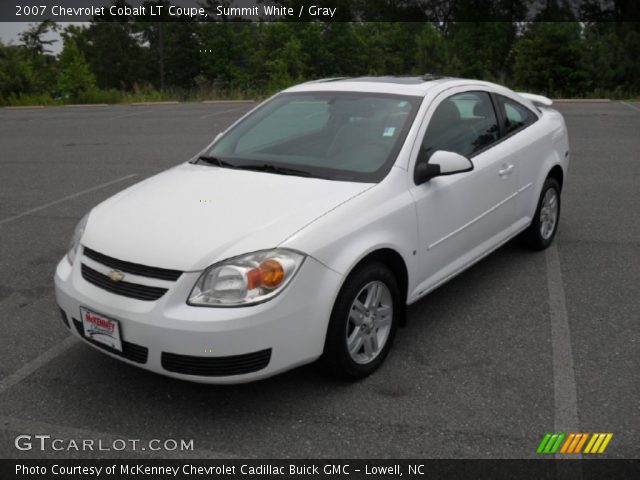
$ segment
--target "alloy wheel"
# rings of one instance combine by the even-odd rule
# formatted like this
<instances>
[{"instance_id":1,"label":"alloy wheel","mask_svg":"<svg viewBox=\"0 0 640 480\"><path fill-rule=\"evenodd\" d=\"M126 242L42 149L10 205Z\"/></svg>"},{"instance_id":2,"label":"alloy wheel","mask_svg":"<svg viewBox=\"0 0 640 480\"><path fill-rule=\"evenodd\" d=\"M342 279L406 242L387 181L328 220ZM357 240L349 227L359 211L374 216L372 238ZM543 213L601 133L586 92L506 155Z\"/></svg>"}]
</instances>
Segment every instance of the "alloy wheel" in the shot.
<instances>
[{"instance_id":1,"label":"alloy wheel","mask_svg":"<svg viewBox=\"0 0 640 480\"><path fill-rule=\"evenodd\" d=\"M374 360L383 349L389 337L393 316L393 304L391 292L385 283L378 281L372 281L365 285L360 291L354 300L350 308L346 331L346 341L349 354L354 361L359 364L367 364Z\"/></svg>"},{"instance_id":2,"label":"alloy wheel","mask_svg":"<svg viewBox=\"0 0 640 480\"><path fill-rule=\"evenodd\" d=\"M550 188L545 192L540 212L540 234L543 239L547 240L552 236L556 226L558 215L558 196L556 191L554 188Z\"/></svg>"}]
</instances>

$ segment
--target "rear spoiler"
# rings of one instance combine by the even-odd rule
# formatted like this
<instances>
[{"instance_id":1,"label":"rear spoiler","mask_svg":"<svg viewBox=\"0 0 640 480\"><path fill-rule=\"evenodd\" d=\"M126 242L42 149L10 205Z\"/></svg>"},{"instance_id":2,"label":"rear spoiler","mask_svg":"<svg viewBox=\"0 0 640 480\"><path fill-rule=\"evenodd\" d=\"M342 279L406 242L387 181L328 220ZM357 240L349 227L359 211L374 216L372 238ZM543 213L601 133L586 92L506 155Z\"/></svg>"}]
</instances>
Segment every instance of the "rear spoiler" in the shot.
<instances>
[{"instance_id":1,"label":"rear spoiler","mask_svg":"<svg viewBox=\"0 0 640 480\"><path fill-rule=\"evenodd\" d=\"M518 96L519 95L533 103L538 106L544 106L548 107L554 104L552 100L544 96L527 93L522 92L518 92Z\"/></svg>"}]
</instances>

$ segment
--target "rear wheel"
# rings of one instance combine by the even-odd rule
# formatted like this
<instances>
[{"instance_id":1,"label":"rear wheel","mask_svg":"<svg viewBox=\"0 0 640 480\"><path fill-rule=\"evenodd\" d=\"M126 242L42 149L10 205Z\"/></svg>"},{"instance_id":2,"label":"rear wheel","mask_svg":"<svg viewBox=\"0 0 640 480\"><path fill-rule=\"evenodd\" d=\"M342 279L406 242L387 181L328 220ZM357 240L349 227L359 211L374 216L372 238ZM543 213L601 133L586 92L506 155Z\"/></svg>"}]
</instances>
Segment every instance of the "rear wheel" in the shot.
<instances>
[{"instance_id":1,"label":"rear wheel","mask_svg":"<svg viewBox=\"0 0 640 480\"><path fill-rule=\"evenodd\" d=\"M556 234L560 216L560 208L561 204L560 195L560 188L558 183L554 178L548 177L544 183L535 214L531 224L523 233L523 239L528 246L536 250L541 250L550 246Z\"/></svg>"},{"instance_id":2,"label":"rear wheel","mask_svg":"<svg viewBox=\"0 0 640 480\"><path fill-rule=\"evenodd\" d=\"M384 264L373 262L360 267L349 276L339 294L333 309L327 333L323 362L331 373L342 378L357 380L374 372L383 362L391 346L397 326L397 320L401 311L400 304L401 299L397 282L393 274Z\"/></svg>"}]
</instances>

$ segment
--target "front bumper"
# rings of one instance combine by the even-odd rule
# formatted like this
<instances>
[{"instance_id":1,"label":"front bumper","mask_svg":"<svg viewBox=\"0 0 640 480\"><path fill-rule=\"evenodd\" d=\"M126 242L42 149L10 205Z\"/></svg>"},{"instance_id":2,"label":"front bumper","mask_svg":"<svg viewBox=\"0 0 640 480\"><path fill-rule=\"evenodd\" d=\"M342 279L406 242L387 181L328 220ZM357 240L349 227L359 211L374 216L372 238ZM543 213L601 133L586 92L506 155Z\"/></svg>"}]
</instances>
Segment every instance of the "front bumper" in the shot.
<instances>
[{"instance_id":1,"label":"front bumper","mask_svg":"<svg viewBox=\"0 0 640 480\"><path fill-rule=\"evenodd\" d=\"M189 306L186 300L200 273L186 271L163 297L155 301L143 301L125 297L102 289L86 281L80 273L83 257L80 253L72 266L65 257L58 264L55 275L56 298L59 306L68 321L70 331L96 348L118 359L151 371L176 378L205 383L241 383L267 377L317 359L322 353L331 310L341 282L341 276L308 256L294 279L281 294L269 301L254 306L217 308ZM116 352L83 338L80 307L119 321L124 352Z\"/></svg>"}]
</instances>

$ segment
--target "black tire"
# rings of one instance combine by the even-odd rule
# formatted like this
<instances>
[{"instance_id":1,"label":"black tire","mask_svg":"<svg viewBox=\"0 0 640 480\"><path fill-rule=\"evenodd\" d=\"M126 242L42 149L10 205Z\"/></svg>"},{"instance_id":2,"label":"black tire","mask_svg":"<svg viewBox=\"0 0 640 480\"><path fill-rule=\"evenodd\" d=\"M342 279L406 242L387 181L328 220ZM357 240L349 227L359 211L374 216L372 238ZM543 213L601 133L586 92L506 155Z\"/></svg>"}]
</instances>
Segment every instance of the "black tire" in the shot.
<instances>
[{"instance_id":1,"label":"black tire","mask_svg":"<svg viewBox=\"0 0 640 480\"><path fill-rule=\"evenodd\" d=\"M384 361L391 347L403 309L401 296L397 280L391 270L382 263L378 262L370 262L359 267L350 274L339 293L333 308L327 332L324 351L321 363L325 370L332 375L347 380L354 381L365 377L377 370ZM354 302L359 294L363 295L363 290L373 282L381 282L386 286L391 297L392 311L388 335L384 344L380 346L379 353L367 363L357 363L347 349L347 333L349 328L354 326L350 324L350 314Z\"/></svg>"},{"instance_id":2,"label":"black tire","mask_svg":"<svg viewBox=\"0 0 640 480\"><path fill-rule=\"evenodd\" d=\"M548 248L554 240L559 225L561 209L561 190L557 180L549 176L545 181L540 195L534 217L530 225L522 234L522 239L526 246L534 250L542 250ZM555 223L552 231L550 235L546 236L542 235L541 220L541 213L545 197L550 189L554 189L557 200L557 213Z\"/></svg>"}]
</instances>

